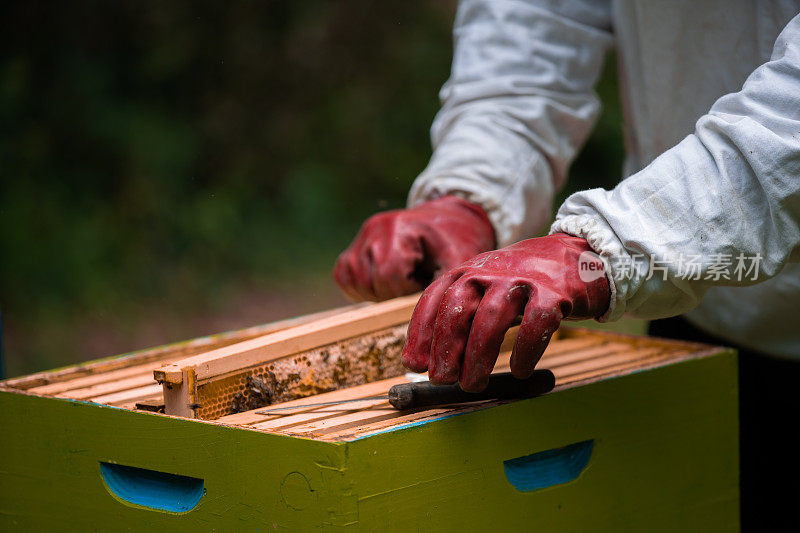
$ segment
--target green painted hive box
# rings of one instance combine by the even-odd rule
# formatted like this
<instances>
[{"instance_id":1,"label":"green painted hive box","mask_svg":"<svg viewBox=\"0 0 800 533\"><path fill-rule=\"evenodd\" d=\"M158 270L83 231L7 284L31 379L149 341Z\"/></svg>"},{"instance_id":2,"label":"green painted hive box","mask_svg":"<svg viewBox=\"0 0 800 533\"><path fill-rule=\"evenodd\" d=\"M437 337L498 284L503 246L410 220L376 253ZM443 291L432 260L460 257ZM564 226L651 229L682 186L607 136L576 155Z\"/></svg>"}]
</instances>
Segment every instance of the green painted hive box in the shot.
<instances>
[{"instance_id":1,"label":"green painted hive box","mask_svg":"<svg viewBox=\"0 0 800 533\"><path fill-rule=\"evenodd\" d=\"M256 401L264 377L250 376L229 401L229 413L203 420L163 414L162 386L153 381L153 370L171 361L274 331L274 324L5 381L0 388L0 531L302 531L325 530L372 531L738 531L738 442L736 357L731 349L567 328L552 342L539 367L552 369L557 379L556 389L542 397L508 402L493 401L399 413L373 397L394 384L415 378L396 371L370 376L364 383L288 399L260 414ZM309 404L359 398L365 400L337 406L314 406ZM499 358L496 371L507 370L508 352Z\"/></svg>"}]
</instances>

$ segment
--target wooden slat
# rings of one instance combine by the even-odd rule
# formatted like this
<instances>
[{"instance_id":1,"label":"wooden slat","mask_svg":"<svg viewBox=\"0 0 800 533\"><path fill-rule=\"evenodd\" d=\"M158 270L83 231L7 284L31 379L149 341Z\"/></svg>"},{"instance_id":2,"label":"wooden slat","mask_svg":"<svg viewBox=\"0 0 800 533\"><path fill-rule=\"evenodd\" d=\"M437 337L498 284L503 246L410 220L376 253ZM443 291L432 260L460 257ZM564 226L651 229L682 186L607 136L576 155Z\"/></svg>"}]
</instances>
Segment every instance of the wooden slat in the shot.
<instances>
[{"instance_id":1,"label":"wooden slat","mask_svg":"<svg viewBox=\"0 0 800 533\"><path fill-rule=\"evenodd\" d=\"M312 421L308 423L292 427L287 431L293 435L314 436L322 435L328 432L340 431L349 427L353 427L367 425L385 420L400 418L405 413L391 407L386 403L387 407L367 409L355 412L344 414L340 416L321 419Z\"/></svg>"},{"instance_id":2,"label":"wooden slat","mask_svg":"<svg viewBox=\"0 0 800 533\"><path fill-rule=\"evenodd\" d=\"M326 406L285 417L279 416L273 419L255 424L252 424L254 428L265 430L272 429L279 431L296 426L329 419L334 419L338 420L343 417L357 413L366 413L378 406L387 406L387 408L395 412L398 412L389 406L387 399L365 399L355 402L350 402L335 406Z\"/></svg>"},{"instance_id":3,"label":"wooden slat","mask_svg":"<svg viewBox=\"0 0 800 533\"><path fill-rule=\"evenodd\" d=\"M37 394L48 395L57 395L78 389L86 388L136 376L146 376L152 381L152 371L158 365L164 364L161 361L153 363L147 363L111 371L99 373L31 388L27 391Z\"/></svg>"},{"instance_id":4,"label":"wooden slat","mask_svg":"<svg viewBox=\"0 0 800 533\"><path fill-rule=\"evenodd\" d=\"M369 413L369 411L362 412L363 416L360 420L354 416L352 420L346 421L331 419L325 427L317 428L310 431L304 426L295 427L280 433L324 440L335 440L345 435L354 436L392 429L407 424L419 423L426 420L454 415L487 408L510 402L497 400L487 400L454 406L445 406L412 412L404 411L394 411L394 415L390 413Z\"/></svg>"},{"instance_id":5,"label":"wooden slat","mask_svg":"<svg viewBox=\"0 0 800 533\"><path fill-rule=\"evenodd\" d=\"M337 440L341 438L348 437L359 436L382 431L387 429L421 421L427 419L458 412L458 410L451 407L445 408L437 408L424 411L407 414L393 418L370 423L369 425L355 426L350 426L342 428L333 428L324 435L326 440Z\"/></svg>"},{"instance_id":6,"label":"wooden slat","mask_svg":"<svg viewBox=\"0 0 800 533\"><path fill-rule=\"evenodd\" d=\"M88 398L89 401L111 405L139 400L160 394L162 387L157 384L153 384L120 392L113 393L96 397Z\"/></svg>"},{"instance_id":7,"label":"wooden slat","mask_svg":"<svg viewBox=\"0 0 800 533\"><path fill-rule=\"evenodd\" d=\"M551 369L555 375L557 380L562 379L568 376L575 375L587 372L595 372L599 373L609 368L616 368L627 363L639 363L664 352L659 348L652 348L633 351L615 352L599 356L593 358L565 364L552 366Z\"/></svg>"},{"instance_id":8,"label":"wooden slat","mask_svg":"<svg viewBox=\"0 0 800 533\"><path fill-rule=\"evenodd\" d=\"M547 368L560 365L571 364L580 361L592 360L604 356L626 351L630 351L630 346L620 343L607 342L587 349L570 351L553 354L545 353L537 366L541 368Z\"/></svg>"},{"instance_id":9,"label":"wooden slat","mask_svg":"<svg viewBox=\"0 0 800 533\"><path fill-rule=\"evenodd\" d=\"M385 394L392 385L408 382L405 376L398 377L382 380L348 388L310 396L249 411L224 416L218 419L220 423L243 425L256 423L272 416L259 415L257 412L279 407L298 407L298 410L287 410L283 415L295 414L306 410L305 405L361 398L378 395Z\"/></svg>"},{"instance_id":10,"label":"wooden slat","mask_svg":"<svg viewBox=\"0 0 800 533\"><path fill-rule=\"evenodd\" d=\"M584 349L598 345L598 343L608 342L608 339L600 339L593 337L583 337L571 338L560 338L550 344L546 350L544 355L556 355L562 353L571 352Z\"/></svg>"},{"instance_id":11,"label":"wooden slat","mask_svg":"<svg viewBox=\"0 0 800 533\"><path fill-rule=\"evenodd\" d=\"M419 295L412 295L375 304L314 321L281 331L215 350L166 365L155 371L155 380L177 384L182 382L184 369L192 369L198 381L207 379L271 361L276 359L407 322L410 318Z\"/></svg>"},{"instance_id":12,"label":"wooden slat","mask_svg":"<svg viewBox=\"0 0 800 533\"><path fill-rule=\"evenodd\" d=\"M580 372L575 372L568 374L562 376L561 380L557 379L556 386L556 390L560 390L564 388L569 388L604 379L626 375L635 372L669 363L674 363L685 359L689 352L681 354L663 354L643 359L632 360L622 364L607 366L603 368L594 368Z\"/></svg>"},{"instance_id":13,"label":"wooden slat","mask_svg":"<svg viewBox=\"0 0 800 533\"><path fill-rule=\"evenodd\" d=\"M149 385L157 385L152 376L152 372L146 372L124 379L108 382L100 383L89 387L66 391L55 395L62 398L81 399L86 399L124 391Z\"/></svg>"}]
</instances>

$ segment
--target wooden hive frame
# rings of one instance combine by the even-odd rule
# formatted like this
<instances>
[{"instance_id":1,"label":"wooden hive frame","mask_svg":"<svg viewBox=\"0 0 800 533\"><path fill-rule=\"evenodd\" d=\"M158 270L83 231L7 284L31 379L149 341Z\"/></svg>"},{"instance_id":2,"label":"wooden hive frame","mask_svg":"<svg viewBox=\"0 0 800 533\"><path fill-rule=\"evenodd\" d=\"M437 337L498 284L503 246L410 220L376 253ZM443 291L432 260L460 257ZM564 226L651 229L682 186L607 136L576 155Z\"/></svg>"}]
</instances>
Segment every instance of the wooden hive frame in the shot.
<instances>
[{"instance_id":1,"label":"wooden hive frame","mask_svg":"<svg viewBox=\"0 0 800 533\"><path fill-rule=\"evenodd\" d=\"M162 384L166 413L193 418L213 419L236 410L237 403L242 403L241 391L258 387L256 396L263 396L259 406L295 396L312 394L364 383L402 372L399 356L404 342L407 324L420 295L412 295L362 307L311 320L295 326L167 364L154 371L154 379Z\"/></svg>"}]
</instances>

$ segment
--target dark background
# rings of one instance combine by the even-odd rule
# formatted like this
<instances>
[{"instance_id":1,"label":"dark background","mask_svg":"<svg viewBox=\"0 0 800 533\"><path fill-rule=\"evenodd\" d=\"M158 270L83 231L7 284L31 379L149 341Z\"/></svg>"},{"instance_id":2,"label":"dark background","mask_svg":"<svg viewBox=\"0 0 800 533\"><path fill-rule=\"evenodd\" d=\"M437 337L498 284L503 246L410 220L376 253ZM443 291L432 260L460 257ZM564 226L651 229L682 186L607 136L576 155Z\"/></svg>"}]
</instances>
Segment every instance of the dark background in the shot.
<instances>
[{"instance_id":1,"label":"dark background","mask_svg":"<svg viewBox=\"0 0 800 533\"><path fill-rule=\"evenodd\" d=\"M436 0L377 1L270 0L258 2L71 2L48 4L20 2L0 6L0 309L3 315L7 375L14 375L331 307L344 302L328 276L336 255L347 245L364 218L375 211L402 206L413 178L424 168L430 153L428 128L438 107L437 91L448 76L452 47L450 31L456 2ZM606 107L594 135L572 170L567 192L617 182L622 159L621 120L612 59L598 88Z\"/></svg>"}]
</instances>

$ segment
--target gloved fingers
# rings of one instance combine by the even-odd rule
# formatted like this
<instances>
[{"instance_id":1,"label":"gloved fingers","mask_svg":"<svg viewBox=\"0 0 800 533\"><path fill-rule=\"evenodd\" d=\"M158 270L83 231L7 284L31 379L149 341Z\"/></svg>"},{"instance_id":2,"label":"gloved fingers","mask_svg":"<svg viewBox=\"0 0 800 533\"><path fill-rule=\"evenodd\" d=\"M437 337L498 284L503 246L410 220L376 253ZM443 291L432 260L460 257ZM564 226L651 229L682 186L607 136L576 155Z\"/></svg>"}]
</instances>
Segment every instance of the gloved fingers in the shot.
<instances>
[{"instance_id":1,"label":"gloved fingers","mask_svg":"<svg viewBox=\"0 0 800 533\"><path fill-rule=\"evenodd\" d=\"M362 301L363 299L359 293L354 289L354 278L352 273L348 256L348 251L345 251L338 257L334 267L333 274L335 281L348 298L354 301Z\"/></svg>"},{"instance_id":2,"label":"gloved fingers","mask_svg":"<svg viewBox=\"0 0 800 533\"><path fill-rule=\"evenodd\" d=\"M409 324L407 339L402 356L402 362L405 367L414 372L424 372L428 369L434 335L434 330L437 314L444 294L451 284L459 278L460 272L453 271L436 280L423 292L417 304Z\"/></svg>"},{"instance_id":3,"label":"gloved fingers","mask_svg":"<svg viewBox=\"0 0 800 533\"><path fill-rule=\"evenodd\" d=\"M563 317L558 298L543 298L539 295L533 295L527 303L512 353L510 364L512 374L519 379L525 379L530 377L548 344L553 334L558 328Z\"/></svg>"},{"instance_id":4,"label":"gloved fingers","mask_svg":"<svg viewBox=\"0 0 800 533\"><path fill-rule=\"evenodd\" d=\"M418 292L424 288L413 278L413 273L418 262L422 260L423 253L419 244L405 236L401 236L386 242L374 242L371 246L371 254L373 266L373 273L372 284L375 296L382 300Z\"/></svg>"},{"instance_id":5,"label":"gloved fingers","mask_svg":"<svg viewBox=\"0 0 800 533\"><path fill-rule=\"evenodd\" d=\"M371 266L364 256L365 249L371 240L370 236L372 232L370 228L375 225L372 218L364 223L354 239L345 251L340 254L334 267L334 276L336 281L345 293L354 301L375 300L374 294L371 288Z\"/></svg>"},{"instance_id":6,"label":"gloved fingers","mask_svg":"<svg viewBox=\"0 0 800 533\"><path fill-rule=\"evenodd\" d=\"M373 266L371 258L368 251L369 247L365 244L357 249L349 258L350 268L353 275L353 287L363 300L377 301L377 297L374 293L372 285Z\"/></svg>"},{"instance_id":7,"label":"gloved fingers","mask_svg":"<svg viewBox=\"0 0 800 533\"><path fill-rule=\"evenodd\" d=\"M374 293L378 300L385 300L401 296L415 293L421 291L424 287L413 280L403 276L403 272L390 273L377 269L373 281Z\"/></svg>"},{"instance_id":8,"label":"gloved fingers","mask_svg":"<svg viewBox=\"0 0 800 533\"><path fill-rule=\"evenodd\" d=\"M528 297L527 286L501 286L497 285L488 290L482 299L474 316L467 344L459 380L462 389L469 392L481 392L488 384L490 375L496 362L505 334L522 312Z\"/></svg>"},{"instance_id":9,"label":"gloved fingers","mask_svg":"<svg viewBox=\"0 0 800 533\"><path fill-rule=\"evenodd\" d=\"M483 290L474 279L464 277L456 281L444 292L438 311L434 328L433 345L431 356L428 367L429 378L432 383L439 384L453 384L458 381L460 373L465 349L470 335L470 331L474 316L483 295Z\"/></svg>"}]
</instances>

